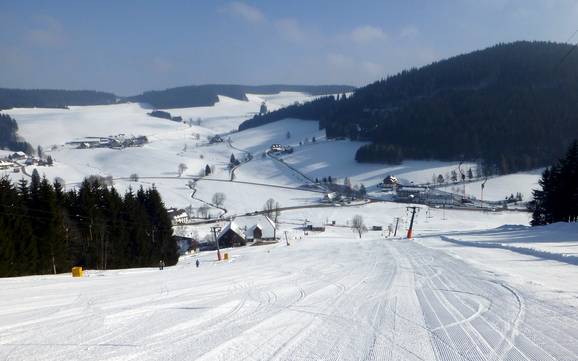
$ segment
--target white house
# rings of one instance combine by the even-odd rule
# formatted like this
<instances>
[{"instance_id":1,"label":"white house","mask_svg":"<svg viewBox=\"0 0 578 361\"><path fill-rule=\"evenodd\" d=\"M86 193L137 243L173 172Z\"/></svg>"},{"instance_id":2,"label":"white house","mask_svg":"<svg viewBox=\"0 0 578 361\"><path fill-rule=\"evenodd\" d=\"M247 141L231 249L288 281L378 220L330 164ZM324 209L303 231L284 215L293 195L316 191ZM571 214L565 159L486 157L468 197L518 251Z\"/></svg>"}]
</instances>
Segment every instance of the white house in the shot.
<instances>
[{"instance_id":1,"label":"white house","mask_svg":"<svg viewBox=\"0 0 578 361\"><path fill-rule=\"evenodd\" d=\"M188 215L186 211L182 209L177 209L171 208L167 210L167 211L173 225L188 223L189 219Z\"/></svg>"},{"instance_id":2,"label":"white house","mask_svg":"<svg viewBox=\"0 0 578 361\"><path fill-rule=\"evenodd\" d=\"M3 170L12 169L14 165L14 163L2 160L0 160L0 170Z\"/></svg>"}]
</instances>

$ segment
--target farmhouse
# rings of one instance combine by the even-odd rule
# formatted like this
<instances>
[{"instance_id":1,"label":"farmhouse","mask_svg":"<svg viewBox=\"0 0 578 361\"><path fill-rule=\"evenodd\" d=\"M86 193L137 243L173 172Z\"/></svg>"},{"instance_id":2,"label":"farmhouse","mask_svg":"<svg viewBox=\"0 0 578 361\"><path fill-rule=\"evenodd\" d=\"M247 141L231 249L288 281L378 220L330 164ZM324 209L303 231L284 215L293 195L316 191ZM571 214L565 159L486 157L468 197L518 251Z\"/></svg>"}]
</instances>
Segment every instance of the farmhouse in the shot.
<instances>
[{"instance_id":1,"label":"farmhouse","mask_svg":"<svg viewBox=\"0 0 578 361\"><path fill-rule=\"evenodd\" d=\"M329 193L325 193L322 200L323 203L331 203L337 201L338 201L341 199L340 194L339 196L337 192L327 192Z\"/></svg>"},{"instance_id":2,"label":"farmhouse","mask_svg":"<svg viewBox=\"0 0 578 361\"><path fill-rule=\"evenodd\" d=\"M287 145L276 144L272 144L269 151L272 153L276 153L289 154L293 153L293 149L291 146Z\"/></svg>"},{"instance_id":3,"label":"farmhouse","mask_svg":"<svg viewBox=\"0 0 578 361\"><path fill-rule=\"evenodd\" d=\"M27 157L26 153L22 152L21 150L10 155L9 158L12 160L23 160L27 158Z\"/></svg>"},{"instance_id":4,"label":"farmhouse","mask_svg":"<svg viewBox=\"0 0 578 361\"><path fill-rule=\"evenodd\" d=\"M280 144L272 144L270 148L271 151L274 152L280 152L284 150L284 147Z\"/></svg>"},{"instance_id":5,"label":"farmhouse","mask_svg":"<svg viewBox=\"0 0 578 361\"><path fill-rule=\"evenodd\" d=\"M167 211L173 225L183 224L188 222L189 220L188 214L187 214L185 210L181 209L169 208Z\"/></svg>"},{"instance_id":6,"label":"farmhouse","mask_svg":"<svg viewBox=\"0 0 578 361\"><path fill-rule=\"evenodd\" d=\"M383 184L386 185L390 185L390 186L398 184L398 180L395 176L389 175L385 178L384 177Z\"/></svg>"},{"instance_id":7,"label":"farmhouse","mask_svg":"<svg viewBox=\"0 0 578 361\"><path fill-rule=\"evenodd\" d=\"M0 170L5 170L10 169L15 165L11 162L5 161L4 160L0 160Z\"/></svg>"},{"instance_id":8,"label":"farmhouse","mask_svg":"<svg viewBox=\"0 0 578 361\"><path fill-rule=\"evenodd\" d=\"M209 138L209 143L212 144L224 142L224 140L219 135L215 135L215 136Z\"/></svg>"},{"instance_id":9,"label":"farmhouse","mask_svg":"<svg viewBox=\"0 0 578 361\"><path fill-rule=\"evenodd\" d=\"M223 248L237 246L242 246L246 245L246 240L244 232L236 222L231 221L222 229L217 237L218 242L220 247Z\"/></svg>"}]
</instances>

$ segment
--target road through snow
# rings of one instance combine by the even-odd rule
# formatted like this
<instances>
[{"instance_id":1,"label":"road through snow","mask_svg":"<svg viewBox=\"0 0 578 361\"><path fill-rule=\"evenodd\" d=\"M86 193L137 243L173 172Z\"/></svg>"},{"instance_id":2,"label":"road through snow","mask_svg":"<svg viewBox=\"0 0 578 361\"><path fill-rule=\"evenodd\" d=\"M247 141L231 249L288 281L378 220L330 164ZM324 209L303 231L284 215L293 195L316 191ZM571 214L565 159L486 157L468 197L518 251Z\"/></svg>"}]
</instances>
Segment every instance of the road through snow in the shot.
<instances>
[{"instance_id":1,"label":"road through snow","mask_svg":"<svg viewBox=\"0 0 578 361\"><path fill-rule=\"evenodd\" d=\"M195 257L186 257L176 266L164 270L140 269L93 272L83 279L74 279L66 275L0 279L0 360L383 360L578 360L578 322L575 309L551 301L547 302L439 250L406 240L354 239L350 230L329 230L325 235L297 240L288 247L283 244L233 249L230 262L213 262L214 252L201 254L201 268L194 268Z\"/></svg>"}]
</instances>

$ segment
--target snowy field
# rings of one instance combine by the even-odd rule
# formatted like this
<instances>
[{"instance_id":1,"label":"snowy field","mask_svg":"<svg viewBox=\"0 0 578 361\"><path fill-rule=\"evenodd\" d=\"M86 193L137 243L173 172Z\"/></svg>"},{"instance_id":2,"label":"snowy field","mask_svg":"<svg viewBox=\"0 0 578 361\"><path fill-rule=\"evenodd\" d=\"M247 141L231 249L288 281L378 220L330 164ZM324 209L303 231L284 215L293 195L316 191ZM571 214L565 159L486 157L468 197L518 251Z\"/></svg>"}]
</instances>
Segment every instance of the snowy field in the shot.
<instances>
[{"instance_id":1,"label":"snowy field","mask_svg":"<svg viewBox=\"0 0 578 361\"><path fill-rule=\"evenodd\" d=\"M264 100L270 110L296 102L302 102L312 98L308 94L288 92L270 95L248 94L248 102L221 96L215 106L174 109L168 109L172 114L194 122L191 126L148 116L150 109L147 105L133 103L99 106L73 107L69 109L13 109L6 111L18 121L21 135L34 146L41 145L55 161L53 167L26 166L26 174L0 170L14 181L30 175L35 168L49 179L62 178L68 187L75 187L85 177L92 174L113 177L115 186L122 192L128 189L154 185L159 189L168 207L199 207L210 200L216 191L226 194L225 206L233 214L258 210L266 199L275 198L284 207L319 201L320 197L316 194L298 189L316 178L331 177L340 183L349 176L353 185L364 184L370 193L378 191L376 185L388 175L395 175L403 184L431 182L434 175L445 174L457 169L458 163L431 161L405 161L401 165L361 164L354 161L355 152L363 143L359 142L326 140L324 131L319 129L318 122L288 119L235 133L240 122L251 117ZM527 200L540 174L518 174L490 179L487 184L485 200L499 200L510 194L521 192ZM149 143L141 147L118 149L73 149L63 143L86 137L117 135L147 135ZM228 165L231 153L241 160L251 153L252 160L236 168L233 176L235 181L228 184L200 180L193 200L191 189L187 185L191 178L201 175L208 164L214 172L207 179L230 180L231 174ZM295 153L278 157L282 162L263 154L273 144L292 145ZM207 137L222 133L227 142L208 145ZM479 183L467 184L467 191L477 196ZM139 182L127 181L132 174L139 175ZM186 167L181 178L178 173L180 163ZM253 193L250 186L235 183L252 183L257 187ZM264 187L264 184L288 188ZM474 165L465 163L464 169ZM253 198L246 194L259 194Z\"/></svg>"},{"instance_id":2,"label":"snowy field","mask_svg":"<svg viewBox=\"0 0 578 361\"><path fill-rule=\"evenodd\" d=\"M524 201L532 200L532 190L539 188L538 180L539 180L544 169L539 169L534 171L522 172L488 179L485 185L483 196L484 200L493 201L498 201L503 200L513 194L515 196L517 192L521 193ZM466 193L475 197L481 199L481 182L466 183ZM439 188L446 191L452 191L452 189L463 189L461 185L457 186L451 186Z\"/></svg>"},{"instance_id":3,"label":"snowy field","mask_svg":"<svg viewBox=\"0 0 578 361\"><path fill-rule=\"evenodd\" d=\"M501 249L470 247L443 241L440 235L456 233L461 228L476 228L480 226L478 213L455 211L450 215L435 214L427 220L425 212L418 216L416 240L384 238L380 232L367 232L361 240L349 229L341 226L354 214L360 213L372 224L404 213L398 208L380 204L363 207L334 209L331 216L338 224L325 232L306 235L295 227L311 215L293 211L282 214L282 233L287 230L291 245L282 242L274 245L229 249L230 261L216 262L214 251L183 257L177 265L161 271L152 268L88 272L88 277L77 279L64 275L0 279L0 358L11 360L160 360L574 360L578 358L578 284L566 281L578 278L577 266ZM488 221L487 226L524 221L522 214L504 213ZM484 238L482 231L472 231L470 236ZM548 237L549 229L544 229L539 238ZM199 269L193 265L196 259L201 261ZM467 237L468 231L461 231L462 238Z\"/></svg>"},{"instance_id":4,"label":"snowy field","mask_svg":"<svg viewBox=\"0 0 578 361\"><path fill-rule=\"evenodd\" d=\"M363 184L369 189L374 189L376 185L389 175L395 175L402 184L419 183L431 183L433 175L444 174L458 169L458 162L423 161L405 161L399 165L392 165L359 163L355 162L355 154L358 148L367 143L364 142L355 142L346 140L336 141L331 140L313 143L297 148L294 153L283 157L287 163L299 169L310 177L319 179L330 176L342 182L345 177L350 177L352 184ZM462 166L466 169L475 165L468 163Z\"/></svg>"},{"instance_id":5,"label":"snowy field","mask_svg":"<svg viewBox=\"0 0 578 361\"><path fill-rule=\"evenodd\" d=\"M302 93L283 93L272 95L248 95L248 103L224 97L213 107L170 109L171 114L202 121L190 126L147 116L147 106L129 104L61 109L13 109L8 112L18 121L23 136L34 145L42 145L55 160L54 167L37 167L47 178L62 177L71 189L89 174L112 176L119 191L155 185L167 206L200 208L218 191L226 195L221 209L210 207L211 216L237 215L260 210L270 197L284 207L305 207L281 212L279 235L292 243L230 249L231 260L216 263L214 251L183 257L175 267L87 272L87 277L75 280L67 274L0 279L0 359L13 360L534 360L578 360L578 229L572 224L534 228L527 227L531 215L524 212L487 212L441 209L418 206L413 241L403 239L411 220L407 205L386 202L316 208L324 194L302 187L316 177L351 178L352 184L364 184L371 192L386 175L394 174L404 183L428 183L434 174L445 174L457 169L458 163L430 161L408 161L396 166L355 163L355 150L363 143L327 140L315 121L284 120L241 132L233 131L266 100L269 110L311 98ZM498 200L520 191L527 200L539 177L539 171L489 179L484 199ZM72 149L61 144L76 138L122 134L147 135L150 142L142 147L121 149ZM362 215L367 227L382 226L384 231L368 231L360 240L349 227L352 217ZM263 153L275 143L294 146L294 153L276 159ZM209 235L209 224L176 228L178 234ZM253 159L236 167L233 177L228 167L230 154L241 160L250 153ZM303 234L302 225L326 226L326 232ZM225 143L208 144L206 137L224 133ZM14 181L31 173L35 166L26 166L26 173L8 173ZM466 191L478 197L479 182L467 184ZM209 164L213 174L192 182ZM387 228L398 224L398 236L389 238ZM139 181L129 181L130 174L138 174ZM177 172L180 163L186 166L182 175ZM202 262L199 270L193 265L197 258Z\"/></svg>"}]
</instances>

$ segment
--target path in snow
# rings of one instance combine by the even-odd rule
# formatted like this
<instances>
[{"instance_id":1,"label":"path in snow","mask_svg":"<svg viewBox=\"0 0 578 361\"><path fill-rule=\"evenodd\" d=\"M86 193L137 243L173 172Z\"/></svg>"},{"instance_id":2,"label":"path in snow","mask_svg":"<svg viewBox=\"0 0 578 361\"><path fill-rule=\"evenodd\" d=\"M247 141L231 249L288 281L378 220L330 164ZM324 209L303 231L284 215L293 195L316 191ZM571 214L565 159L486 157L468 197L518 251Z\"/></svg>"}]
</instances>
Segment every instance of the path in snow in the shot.
<instances>
[{"instance_id":1,"label":"path in snow","mask_svg":"<svg viewBox=\"0 0 578 361\"><path fill-rule=\"evenodd\" d=\"M333 230L321 238L312 237L294 242L290 247L280 245L234 249L231 262L214 263L214 252L201 255L201 268L194 269L194 258L185 258L176 266L160 271L153 269L118 270L92 274L84 279L72 279L67 275L0 279L0 358L12 360L46 360L69 359L98 360L126 359L145 360L306 360L313 359L340 360L569 360L578 358L578 323L574 310L552 301L548 303L440 251L413 242L385 240L353 240L349 230Z\"/></svg>"}]
</instances>

